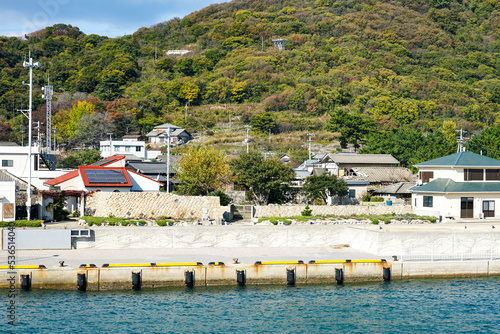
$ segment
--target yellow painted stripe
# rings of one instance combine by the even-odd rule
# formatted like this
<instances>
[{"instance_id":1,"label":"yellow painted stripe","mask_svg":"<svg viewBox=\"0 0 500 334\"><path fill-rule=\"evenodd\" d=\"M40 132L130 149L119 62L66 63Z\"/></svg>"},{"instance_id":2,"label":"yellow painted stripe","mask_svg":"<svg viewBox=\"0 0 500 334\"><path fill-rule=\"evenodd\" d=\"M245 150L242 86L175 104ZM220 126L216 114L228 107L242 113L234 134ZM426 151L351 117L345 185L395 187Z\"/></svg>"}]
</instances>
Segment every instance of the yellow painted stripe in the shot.
<instances>
[{"instance_id":1,"label":"yellow painted stripe","mask_svg":"<svg viewBox=\"0 0 500 334\"><path fill-rule=\"evenodd\" d=\"M17 266L13 266L13 268L12 268L9 266L0 266L0 269L36 269L40 269L39 265L15 265Z\"/></svg>"},{"instance_id":2,"label":"yellow painted stripe","mask_svg":"<svg viewBox=\"0 0 500 334\"><path fill-rule=\"evenodd\" d=\"M190 262L186 263L156 263L156 266L159 267L176 266L196 266L199 264L196 262Z\"/></svg>"},{"instance_id":3,"label":"yellow painted stripe","mask_svg":"<svg viewBox=\"0 0 500 334\"><path fill-rule=\"evenodd\" d=\"M363 260L351 260L352 263L380 263L383 261L379 259L365 259Z\"/></svg>"},{"instance_id":4,"label":"yellow painted stripe","mask_svg":"<svg viewBox=\"0 0 500 334\"><path fill-rule=\"evenodd\" d=\"M299 264L299 261L261 261L261 264L264 265L283 264Z\"/></svg>"},{"instance_id":5,"label":"yellow painted stripe","mask_svg":"<svg viewBox=\"0 0 500 334\"><path fill-rule=\"evenodd\" d=\"M152 267L150 263L129 263L125 264L110 264L107 266L112 267ZM160 267L179 266L196 266L199 264L195 262L190 262L188 263L156 263L156 267Z\"/></svg>"},{"instance_id":6,"label":"yellow painted stripe","mask_svg":"<svg viewBox=\"0 0 500 334\"><path fill-rule=\"evenodd\" d=\"M343 263L347 262L344 260L317 260L316 259L315 264L330 264Z\"/></svg>"},{"instance_id":7,"label":"yellow painted stripe","mask_svg":"<svg viewBox=\"0 0 500 334\"><path fill-rule=\"evenodd\" d=\"M152 265L149 263L130 263L126 264L109 264L109 267L149 267Z\"/></svg>"}]
</instances>

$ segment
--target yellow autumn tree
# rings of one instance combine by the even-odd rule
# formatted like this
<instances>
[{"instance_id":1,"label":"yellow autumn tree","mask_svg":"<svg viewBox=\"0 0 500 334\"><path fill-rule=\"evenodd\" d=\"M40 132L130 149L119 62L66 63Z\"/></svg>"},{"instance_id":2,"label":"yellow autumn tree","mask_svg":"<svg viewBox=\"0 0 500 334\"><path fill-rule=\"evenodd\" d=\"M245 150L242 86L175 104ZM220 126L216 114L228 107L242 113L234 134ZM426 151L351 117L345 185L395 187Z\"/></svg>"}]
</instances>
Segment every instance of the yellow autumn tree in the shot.
<instances>
[{"instance_id":1,"label":"yellow autumn tree","mask_svg":"<svg viewBox=\"0 0 500 334\"><path fill-rule=\"evenodd\" d=\"M200 147L189 149L182 157L176 170L176 176L181 184L177 187L180 193L186 195L206 195L211 192L216 191L222 191L226 185L233 181L233 175L229 167L226 155L215 147Z\"/></svg>"}]
</instances>

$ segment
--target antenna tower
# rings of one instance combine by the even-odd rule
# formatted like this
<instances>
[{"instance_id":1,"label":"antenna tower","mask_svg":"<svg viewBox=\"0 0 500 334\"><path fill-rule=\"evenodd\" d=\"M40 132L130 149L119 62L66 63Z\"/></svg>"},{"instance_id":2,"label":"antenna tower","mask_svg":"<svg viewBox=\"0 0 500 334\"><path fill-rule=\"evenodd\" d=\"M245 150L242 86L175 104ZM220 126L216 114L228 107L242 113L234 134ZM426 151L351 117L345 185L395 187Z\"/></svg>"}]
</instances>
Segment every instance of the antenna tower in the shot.
<instances>
[{"instance_id":1,"label":"antenna tower","mask_svg":"<svg viewBox=\"0 0 500 334\"><path fill-rule=\"evenodd\" d=\"M45 93L41 96L46 100L46 151L49 155L51 152L51 145L52 147L51 138L52 131L51 126L51 101L53 93L53 88L50 84L50 78L48 75L48 85L42 88L42 89Z\"/></svg>"}]
</instances>

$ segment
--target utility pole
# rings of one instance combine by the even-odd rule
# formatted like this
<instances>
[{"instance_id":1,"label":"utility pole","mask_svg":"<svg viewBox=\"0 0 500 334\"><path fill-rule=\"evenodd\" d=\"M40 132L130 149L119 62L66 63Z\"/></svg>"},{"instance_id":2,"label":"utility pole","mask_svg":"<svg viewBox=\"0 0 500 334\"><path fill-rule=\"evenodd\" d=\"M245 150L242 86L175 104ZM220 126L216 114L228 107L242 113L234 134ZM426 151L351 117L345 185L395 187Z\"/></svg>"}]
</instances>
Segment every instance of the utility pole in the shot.
<instances>
[{"instance_id":1,"label":"utility pole","mask_svg":"<svg viewBox=\"0 0 500 334\"><path fill-rule=\"evenodd\" d=\"M27 203L26 202L27 210L27 221L31 220L31 177L32 163L31 158L32 154L31 149L32 151L32 99L33 77L33 67L37 68L41 67L39 62L33 63L33 59L31 58L31 54L29 54L29 60L23 62L23 67L28 67L30 76L29 91L29 106L28 113L29 111L28 122L29 129L28 134L28 161L29 166L28 171L29 171L28 180Z\"/></svg>"},{"instance_id":2,"label":"utility pole","mask_svg":"<svg viewBox=\"0 0 500 334\"><path fill-rule=\"evenodd\" d=\"M246 137L247 155L249 152L249 132L251 128L251 126L249 125L245 125L246 131Z\"/></svg>"},{"instance_id":3,"label":"utility pole","mask_svg":"<svg viewBox=\"0 0 500 334\"><path fill-rule=\"evenodd\" d=\"M46 99L46 149L48 154L52 153L51 152L51 131L52 133L51 124L51 101L53 93L53 88L50 84L50 78L48 75L48 85L44 87L42 87L42 91L46 92L42 96L42 98Z\"/></svg>"},{"instance_id":4,"label":"utility pole","mask_svg":"<svg viewBox=\"0 0 500 334\"><path fill-rule=\"evenodd\" d=\"M308 133L307 136L309 136L309 141L308 139L309 145L309 159L310 161L312 157L311 144L313 141L311 137L316 135L313 133Z\"/></svg>"},{"instance_id":5,"label":"utility pole","mask_svg":"<svg viewBox=\"0 0 500 334\"><path fill-rule=\"evenodd\" d=\"M171 129L169 126L167 129L167 134L168 138L167 143L167 193L170 193L170 151L171 133Z\"/></svg>"}]
</instances>

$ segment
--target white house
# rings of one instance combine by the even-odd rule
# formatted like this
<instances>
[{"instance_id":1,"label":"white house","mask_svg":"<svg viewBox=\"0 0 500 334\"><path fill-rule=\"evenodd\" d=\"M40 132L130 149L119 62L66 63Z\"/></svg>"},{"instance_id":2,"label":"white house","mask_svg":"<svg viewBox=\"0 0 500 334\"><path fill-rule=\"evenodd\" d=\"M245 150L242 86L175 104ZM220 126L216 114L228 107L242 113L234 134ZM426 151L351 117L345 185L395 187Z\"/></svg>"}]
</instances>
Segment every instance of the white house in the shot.
<instances>
[{"instance_id":1,"label":"white house","mask_svg":"<svg viewBox=\"0 0 500 334\"><path fill-rule=\"evenodd\" d=\"M41 190L48 189L44 184L44 182L66 173L60 170L46 170L40 169L39 162L40 152L40 148L35 146L31 147L31 162L29 162L29 150L27 146L20 146L14 143L0 143L0 159L1 163L0 168L25 181L28 181L30 166L31 168L31 181L32 185Z\"/></svg>"},{"instance_id":2,"label":"white house","mask_svg":"<svg viewBox=\"0 0 500 334\"><path fill-rule=\"evenodd\" d=\"M500 202L500 160L491 158L470 152L461 152L432 160L415 165L419 170L417 185L409 189L412 193L412 203L416 214L452 219L465 218L499 218L500 214L495 211L496 202Z\"/></svg>"},{"instance_id":3,"label":"white house","mask_svg":"<svg viewBox=\"0 0 500 334\"><path fill-rule=\"evenodd\" d=\"M156 127L146 135L150 144L167 144L168 140L168 136L167 134L169 128L170 130L171 144L176 145L185 143L192 139L191 134L184 129L178 126L169 123L165 123Z\"/></svg>"}]
</instances>

